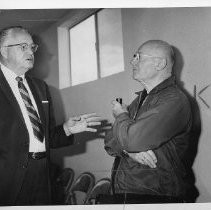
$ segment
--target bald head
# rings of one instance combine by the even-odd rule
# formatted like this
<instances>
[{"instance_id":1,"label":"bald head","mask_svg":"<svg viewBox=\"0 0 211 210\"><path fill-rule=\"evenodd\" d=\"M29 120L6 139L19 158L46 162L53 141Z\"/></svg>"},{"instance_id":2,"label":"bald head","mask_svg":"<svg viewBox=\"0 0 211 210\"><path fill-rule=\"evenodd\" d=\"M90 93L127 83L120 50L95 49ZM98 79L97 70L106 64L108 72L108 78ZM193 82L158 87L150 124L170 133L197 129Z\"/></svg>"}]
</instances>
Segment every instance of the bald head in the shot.
<instances>
[{"instance_id":1,"label":"bald head","mask_svg":"<svg viewBox=\"0 0 211 210\"><path fill-rule=\"evenodd\" d=\"M149 91L157 85L168 78L172 75L172 69L174 62L174 53L172 48L167 42L160 40L149 40L143 44L139 47L136 53L131 61L131 63L133 70L133 78L138 81L142 83L148 91Z\"/></svg>"},{"instance_id":2,"label":"bald head","mask_svg":"<svg viewBox=\"0 0 211 210\"><path fill-rule=\"evenodd\" d=\"M174 52L172 48L167 42L160 40L150 40L146 42L139 47L139 51L143 50L150 55L157 57L165 58L167 62L167 67L171 69L174 63Z\"/></svg>"}]
</instances>

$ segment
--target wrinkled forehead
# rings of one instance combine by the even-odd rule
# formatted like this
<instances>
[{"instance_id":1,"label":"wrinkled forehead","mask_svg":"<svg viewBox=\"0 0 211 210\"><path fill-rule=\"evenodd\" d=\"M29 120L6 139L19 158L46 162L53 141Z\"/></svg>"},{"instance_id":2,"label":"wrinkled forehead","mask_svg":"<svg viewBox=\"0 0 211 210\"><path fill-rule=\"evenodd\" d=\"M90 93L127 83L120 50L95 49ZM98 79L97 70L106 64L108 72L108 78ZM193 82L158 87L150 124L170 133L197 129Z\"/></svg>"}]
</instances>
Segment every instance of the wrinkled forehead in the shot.
<instances>
[{"instance_id":1,"label":"wrinkled forehead","mask_svg":"<svg viewBox=\"0 0 211 210\"><path fill-rule=\"evenodd\" d=\"M33 43L33 41L31 35L27 32L23 30L12 30L8 35L5 41L6 42L10 44L23 43L29 43L27 44Z\"/></svg>"}]
</instances>

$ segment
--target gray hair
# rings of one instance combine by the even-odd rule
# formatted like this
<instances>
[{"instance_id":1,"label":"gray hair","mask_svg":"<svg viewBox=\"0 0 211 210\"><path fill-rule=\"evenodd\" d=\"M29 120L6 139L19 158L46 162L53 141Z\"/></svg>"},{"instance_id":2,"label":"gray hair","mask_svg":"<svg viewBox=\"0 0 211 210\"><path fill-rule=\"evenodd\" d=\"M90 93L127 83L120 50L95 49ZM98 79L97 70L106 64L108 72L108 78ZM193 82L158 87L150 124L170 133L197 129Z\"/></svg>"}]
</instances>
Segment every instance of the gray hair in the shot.
<instances>
[{"instance_id":1,"label":"gray hair","mask_svg":"<svg viewBox=\"0 0 211 210\"><path fill-rule=\"evenodd\" d=\"M29 31L21 26L12 26L4 28L0 31L0 46L2 46L8 36L14 31L22 31L27 33L30 34Z\"/></svg>"}]
</instances>

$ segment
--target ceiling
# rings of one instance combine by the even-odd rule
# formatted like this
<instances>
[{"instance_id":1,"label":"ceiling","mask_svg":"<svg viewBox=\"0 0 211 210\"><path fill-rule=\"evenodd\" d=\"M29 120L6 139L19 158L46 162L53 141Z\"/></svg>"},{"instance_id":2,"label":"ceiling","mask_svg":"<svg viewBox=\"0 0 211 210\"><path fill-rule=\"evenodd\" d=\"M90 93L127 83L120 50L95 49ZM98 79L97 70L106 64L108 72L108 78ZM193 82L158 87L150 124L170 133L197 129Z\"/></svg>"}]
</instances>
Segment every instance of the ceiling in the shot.
<instances>
[{"instance_id":1,"label":"ceiling","mask_svg":"<svg viewBox=\"0 0 211 210\"><path fill-rule=\"evenodd\" d=\"M0 30L3 28L16 25L26 27L31 33L35 34L45 29L55 22L60 20L67 14L72 10L69 9L17 9L13 10L0 10Z\"/></svg>"}]
</instances>

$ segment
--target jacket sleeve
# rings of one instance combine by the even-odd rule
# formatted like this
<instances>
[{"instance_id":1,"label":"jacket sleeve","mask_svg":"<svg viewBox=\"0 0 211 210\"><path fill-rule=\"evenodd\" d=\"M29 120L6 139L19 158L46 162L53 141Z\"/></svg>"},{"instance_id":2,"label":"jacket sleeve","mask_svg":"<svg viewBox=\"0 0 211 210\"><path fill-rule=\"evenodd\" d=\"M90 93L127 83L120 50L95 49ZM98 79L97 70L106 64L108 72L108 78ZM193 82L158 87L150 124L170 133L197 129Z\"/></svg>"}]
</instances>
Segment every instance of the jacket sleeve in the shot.
<instances>
[{"instance_id":1,"label":"jacket sleeve","mask_svg":"<svg viewBox=\"0 0 211 210\"><path fill-rule=\"evenodd\" d=\"M111 130L107 132L105 137L104 144L104 148L109 155L114 156L120 156L122 152L122 147L120 143L114 138L113 134L113 130Z\"/></svg>"},{"instance_id":2,"label":"jacket sleeve","mask_svg":"<svg viewBox=\"0 0 211 210\"><path fill-rule=\"evenodd\" d=\"M114 139L115 137L126 151L130 152L137 152L155 149L159 147L166 142L175 136L186 131L187 127L190 126L191 120L191 111L187 100L182 100L182 102L180 97L169 96L169 97L161 99L150 109L140 115L136 121L132 120L127 113L122 113L117 117L113 127Z\"/></svg>"},{"instance_id":3,"label":"jacket sleeve","mask_svg":"<svg viewBox=\"0 0 211 210\"><path fill-rule=\"evenodd\" d=\"M49 111L48 116L49 114L49 119L47 119L48 126L46 126L50 129L47 131L49 135L49 144L50 148L57 148L66 146L71 145L74 143L74 135L66 136L65 131L64 133L63 125L60 125L56 126L54 115L53 105L52 102L49 90L47 84L46 86L46 92L47 98L49 102Z\"/></svg>"}]
</instances>

